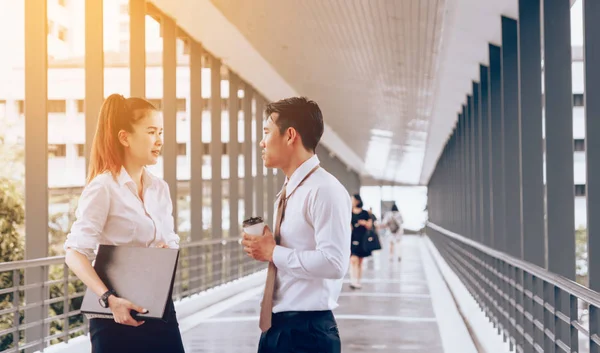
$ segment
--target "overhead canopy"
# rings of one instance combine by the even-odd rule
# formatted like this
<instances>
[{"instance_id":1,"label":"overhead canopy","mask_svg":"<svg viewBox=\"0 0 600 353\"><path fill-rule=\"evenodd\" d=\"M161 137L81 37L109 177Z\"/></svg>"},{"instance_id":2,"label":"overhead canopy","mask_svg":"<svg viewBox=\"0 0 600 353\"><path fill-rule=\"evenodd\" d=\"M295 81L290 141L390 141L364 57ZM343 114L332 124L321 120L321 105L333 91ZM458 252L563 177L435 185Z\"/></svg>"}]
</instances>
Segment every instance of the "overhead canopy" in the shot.
<instances>
[{"instance_id":1,"label":"overhead canopy","mask_svg":"<svg viewBox=\"0 0 600 353\"><path fill-rule=\"evenodd\" d=\"M456 122L457 114L474 82L479 80L479 65L488 63L488 43L501 44L501 15L517 19L518 13L517 0L422 0L398 1L328 0L324 1L302 0L151 0L157 7L174 18L183 29L270 100L277 100L288 96L303 95L317 101L322 108L327 126L322 143L348 165L366 177L406 184L427 184L444 145Z\"/></svg>"}]
</instances>

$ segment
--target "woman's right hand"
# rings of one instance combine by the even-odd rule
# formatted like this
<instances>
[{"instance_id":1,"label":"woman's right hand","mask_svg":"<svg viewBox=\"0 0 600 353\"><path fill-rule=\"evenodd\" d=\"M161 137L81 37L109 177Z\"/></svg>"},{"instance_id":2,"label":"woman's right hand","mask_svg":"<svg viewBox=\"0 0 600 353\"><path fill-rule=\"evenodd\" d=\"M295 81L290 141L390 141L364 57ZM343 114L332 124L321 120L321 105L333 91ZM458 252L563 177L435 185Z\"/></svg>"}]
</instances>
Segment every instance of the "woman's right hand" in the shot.
<instances>
[{"instance_id":1,"label":"woman's right hand","mask_svg":"<svg viewBox=\"0 0 600 353\"><path fill-rule=\"evenodd\" d=\"M111 295L108 299L109 305L114 317L114 321L117 323L136 327L142 325L146 321L136 321L131 315L130 311L133 310L137 311L139 313L147 313L148 311L142 307L138 306L123 298L121 298Z\"/></svg>"}]
</instances>

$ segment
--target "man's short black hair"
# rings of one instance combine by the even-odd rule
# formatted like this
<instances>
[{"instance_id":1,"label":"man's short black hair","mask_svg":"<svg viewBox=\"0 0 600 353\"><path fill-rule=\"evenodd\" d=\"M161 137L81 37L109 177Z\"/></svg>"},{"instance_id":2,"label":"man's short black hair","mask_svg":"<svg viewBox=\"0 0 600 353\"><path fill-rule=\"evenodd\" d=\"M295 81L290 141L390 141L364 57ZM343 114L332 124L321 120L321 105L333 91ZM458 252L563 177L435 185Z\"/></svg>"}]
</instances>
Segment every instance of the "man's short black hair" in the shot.
<instances>
[{"instance_id":1,"label":"man's short black hair","mask_svg":"<svg viewBox=\"0 0 600 353\"><path fill-rule=\"evenodd\" d=\"M317 103L304 97L294 97L267 104L265 111L267 119L273 113L278 113L279 117L274 122L279 128L280 133L283 134L290 127L295 129L300 136L304 147L308 150L314 152L324 132L324 126L322 113Z\"/></svg>"}]
</instances>

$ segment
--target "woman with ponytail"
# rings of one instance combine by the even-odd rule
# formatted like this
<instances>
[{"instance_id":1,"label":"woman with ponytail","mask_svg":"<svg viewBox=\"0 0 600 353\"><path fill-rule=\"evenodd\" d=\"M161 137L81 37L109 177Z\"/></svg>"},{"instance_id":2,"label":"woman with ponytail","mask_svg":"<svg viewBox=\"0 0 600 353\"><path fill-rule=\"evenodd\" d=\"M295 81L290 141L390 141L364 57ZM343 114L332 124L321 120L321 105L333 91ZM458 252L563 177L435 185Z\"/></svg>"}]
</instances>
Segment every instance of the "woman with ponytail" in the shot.
<instances>
[{"instance_id":1,"label":"woman with ponytail","mask_svg":"<svg viewBox=\"0 0 600 353\"><path fill-rule=\"evenodd\" d=\"M144 313L146 309L117 296L98 276L92 265L98 244L103 244L148 247L179 248L179 237L174 232L174 220L172 214L172 205L168 186L164 181L154 176L145 167L156 164L162 147L163 118L151 103L141 98L126 98L115 93L106 99L101 108L92 146L87 183L80 197L75 221L64 245L66 252L66 263L73 272L110 307L115 320L98 318L90 319L90 336L93 353L112 352L184 352L181 336L172 301L168 303L167 320L137 321L131 317L131 310Z\"/></svg>"}]
</instances>

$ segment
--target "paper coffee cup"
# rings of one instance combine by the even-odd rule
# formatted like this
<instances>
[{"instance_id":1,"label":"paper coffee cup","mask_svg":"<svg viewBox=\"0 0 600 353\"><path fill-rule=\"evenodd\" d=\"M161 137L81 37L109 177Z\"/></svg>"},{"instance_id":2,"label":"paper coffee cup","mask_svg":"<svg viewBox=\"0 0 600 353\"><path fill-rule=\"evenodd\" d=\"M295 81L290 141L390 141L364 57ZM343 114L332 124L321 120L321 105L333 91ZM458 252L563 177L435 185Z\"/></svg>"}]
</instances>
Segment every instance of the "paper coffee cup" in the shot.
<instances>
[{"instance_id":1,"label":"paper coffee cup","mask_svg":"<svg viewBox=\"0 0 600 353\"><path fill-rule=\"evenodd\" d=\"M244 221L242 225L243 229L243 230L246 234L253 235L262 235L265 227L264 221L262 217L253 217Z\"/></svg>"}]
</instances>

